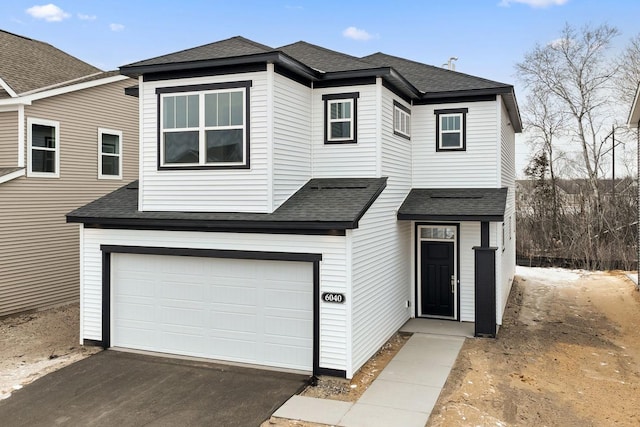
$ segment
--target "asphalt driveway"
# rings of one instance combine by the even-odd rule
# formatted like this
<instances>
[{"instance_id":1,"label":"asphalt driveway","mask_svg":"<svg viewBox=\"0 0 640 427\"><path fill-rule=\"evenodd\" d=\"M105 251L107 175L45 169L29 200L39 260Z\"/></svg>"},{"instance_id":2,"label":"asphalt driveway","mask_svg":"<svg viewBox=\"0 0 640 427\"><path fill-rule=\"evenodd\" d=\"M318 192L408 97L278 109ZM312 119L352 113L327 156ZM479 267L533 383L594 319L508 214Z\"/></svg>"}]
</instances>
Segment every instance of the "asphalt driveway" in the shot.
<instances>
[{"instance_id":1,"label":"asphalt driveway","mask_svg":"<svg viewBox=\"0 0 640 427\"><path fill-rule=\"evenodd\" d=\"M258 426L289 398L303 387L308 377L301 375L182 360L113 351L104 351L47 375L17 391L9 398L0 402L0 424L4 426L190 426Z\"/></svg>"}]
</instances>

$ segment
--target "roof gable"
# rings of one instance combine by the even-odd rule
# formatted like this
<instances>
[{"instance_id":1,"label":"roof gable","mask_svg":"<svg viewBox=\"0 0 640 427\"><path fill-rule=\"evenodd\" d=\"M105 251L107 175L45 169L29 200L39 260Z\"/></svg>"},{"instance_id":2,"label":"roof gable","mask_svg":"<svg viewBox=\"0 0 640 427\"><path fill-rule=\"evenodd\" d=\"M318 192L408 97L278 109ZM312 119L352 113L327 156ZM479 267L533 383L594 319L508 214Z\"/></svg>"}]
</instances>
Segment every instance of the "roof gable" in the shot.
<instances>
[{"instance_id":1,"label":"roof gable","mask_svg":"<svg viewBox=\"0 0 640 427\"><path fill-rule=\"evenodd\" d=\"M0 61L0 78L18 95L38 89L55 85L101 72L101 70L70 55L46 43L0 30L0 49L2 53L2 61Z\"/></svg>"},{"instance_id":2,"label":"roof gable","mask_svg":"<svg viewBox=\"0 0 640 427\"><path fill-rule=\"evenodd\" d=\"M231 38L176 52L129 64L125 67L130 67L160 65L218 59L223 59L272 52L274 51L271 47L258 43L240 36L236 36Z\"/></svg>"}]
</instances>

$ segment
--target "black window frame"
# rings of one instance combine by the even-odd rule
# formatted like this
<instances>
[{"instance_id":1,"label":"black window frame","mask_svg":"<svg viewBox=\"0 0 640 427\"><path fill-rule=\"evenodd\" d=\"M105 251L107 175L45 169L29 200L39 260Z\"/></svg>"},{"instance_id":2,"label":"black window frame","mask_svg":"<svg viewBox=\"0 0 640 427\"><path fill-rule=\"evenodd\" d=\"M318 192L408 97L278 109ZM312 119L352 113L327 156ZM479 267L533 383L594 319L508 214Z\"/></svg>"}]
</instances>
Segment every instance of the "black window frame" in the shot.
<instances>
[{"instance_id":1,"label":"black window frame","mask_svg":"<svg viewBox=\"0 0 640 427\"><path fill-rule=\"evenodd\" d=\"M351 92L349 93L327 94L321 96L324 103L324 144L328 145L339 144L357 144L357 100L359 97L359 92ZM334 100L352 100L353 110L352 114L353 130L352 138L348 139L334 140L329 139L329 102Z\"/></svg>"},{"instance_id":2,"label":"black window frame","mask_svg":"<svg viewBox=\"0 0 640 427\"><path fill-rule=\"evenodd\" d=\"M468 108L457 108L453 109L437 109L433 111L436 117L436 133L435 137L436 143L436 151L438 152L442 151L446 152L457 151L466 151L466 141L467 121L466 119L468 111ZM461 137L462 141L461 147L454 147L450 148L446 147L441 147L440 140L440 125L442 116L452 115L455 114L462 114L461 127Z\"/></svg>"},{"instance_id":3,"label":"black window frame","mask_svg":"<svg viewBox=\"0 0 640 427\"><path fill-rule=\"evenodd\" d=\"M395 135L399 136L408 140L411 140L411 109L394 100L393 103L393 131ZM409 123L408 126L409 133L407 134L397 131L396 114L396 108L400 110L405 112L408 116Z\"/></svg>"},{"instance_id":4,"label":"black window frame","mask_svg":"<svg viewBox=\"0 0 640 427\"><path fill-rule=\"evenodd\" d=\"M252 86L252 80L240 81L203 84L163 87L156 88L155 92L157 99L157 170L217 170L240 169L250 169L250 89ZM161 112L162 94L177 94L187 92L203 92L212 90L237 89L243 88L245 92L245 121L244 125L245 139L244 143L245 157L245 161L243 164L225 165L220 164L212 165L192 165L180 166L179 164L171 165L162 165L161 158L161 150L163 149L162 138L162 117Z\"/></svg>"}]
</instances>

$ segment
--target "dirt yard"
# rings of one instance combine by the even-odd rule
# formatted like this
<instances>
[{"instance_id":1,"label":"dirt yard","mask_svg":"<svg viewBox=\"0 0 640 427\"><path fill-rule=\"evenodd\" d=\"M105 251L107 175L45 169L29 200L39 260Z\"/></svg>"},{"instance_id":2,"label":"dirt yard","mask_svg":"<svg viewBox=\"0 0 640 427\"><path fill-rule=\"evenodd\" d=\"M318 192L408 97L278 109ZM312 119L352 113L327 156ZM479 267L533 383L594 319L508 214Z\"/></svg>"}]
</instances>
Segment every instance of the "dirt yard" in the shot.
<instances>
[{"instance_id":1,"label":"dirt yard","mask_svg":"<svg viewBox=\"0 0 640 427\"><path fill-rule=\"evenodd\" d=\"M633 283L621 273L588 273L564 270L518 268L519 276L512 291L504 323L496 340L467 339L427 425L432 426L640 426L640 296Z\"/></svg>"},{"instance_id":2,"label":"dirt yard","mask_svg":"<svg viewBox=\"0 0 640 427\"><path fill-rule=\"evenodd\" d=\"M12 392L48 373L95 353L101 349L94 347L83 347L79 345L79 304L72 304L50 310L8 317L0 319L0 400L10 397Z\"/></svg>"}]
</instances>

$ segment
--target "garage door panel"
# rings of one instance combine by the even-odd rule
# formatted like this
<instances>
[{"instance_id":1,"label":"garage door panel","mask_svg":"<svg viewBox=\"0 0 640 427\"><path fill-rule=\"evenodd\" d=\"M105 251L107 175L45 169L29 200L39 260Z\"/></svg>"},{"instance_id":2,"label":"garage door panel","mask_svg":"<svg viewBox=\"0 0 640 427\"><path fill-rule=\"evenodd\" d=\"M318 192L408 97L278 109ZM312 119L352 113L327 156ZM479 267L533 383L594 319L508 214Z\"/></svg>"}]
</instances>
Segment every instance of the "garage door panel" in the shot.
<instances>
[{"instance_id":1,"label":"garage door panel","mask_svg":"<svg viewBox=\"0 0 640 427\"><path fill-rule=\"evenodd\" d=\"M112 254L113 327L112 344L116 346L281 367L310 371L312 367L313 337L313 270L311 262L299 262L225 259L152 255Z\"/></svg>"}]
</instances>

